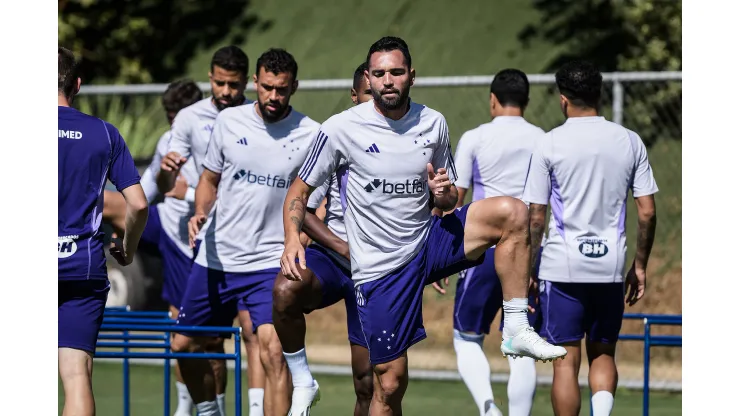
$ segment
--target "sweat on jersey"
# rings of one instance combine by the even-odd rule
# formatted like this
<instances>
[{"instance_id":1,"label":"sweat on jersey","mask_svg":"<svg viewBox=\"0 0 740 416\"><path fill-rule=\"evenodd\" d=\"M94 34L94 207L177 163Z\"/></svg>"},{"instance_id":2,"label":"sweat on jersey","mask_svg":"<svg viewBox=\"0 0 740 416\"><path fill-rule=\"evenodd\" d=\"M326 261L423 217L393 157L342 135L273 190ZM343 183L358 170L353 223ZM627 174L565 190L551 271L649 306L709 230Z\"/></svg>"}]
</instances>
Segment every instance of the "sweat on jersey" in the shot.
<instances>
[{"instance_id":1,"label":"sweat on jersey","mask_svg":"<svg viewBox=\"0 0 740 416\"><path fill-rule=\"evenodd\" d=\"M575 117L549 132L538 143L535 149L523 198L526 202L543 205L550 204L552 213L549 226L548 240L544 247L539 272L540 280L574 283L603 283L622 282L626 256L626 207L629 190L637 197L655 194L658 190L643 142L636 133L601 117Z\"/></svg>"},{"instance_id":2,"label":"sweat on jersey","mask_svg":"<svg viewBox=\"0 0 740 416\"><path fill-rule=\"evenodd\" d=\"M140 182L140 178L126 144L117 129L109 123L69 107L58 106L58 280L107 279L106 260L104 250L104 234L100 231L103 209L103 191L107 180L111 181L119 192Z\"/></svg>"},{"instance_id":3,"label":"sweat on jersey","mask_svg":"<svg viewBox=\"0 0 740 416\"><path fill-rule=\"evenodd\" d=\"M202 266L231 273L249 272L279 267L284 245L283 206L289 187L306 157L317 131L319 124L294 109L283 119L274 123L266 123L256 112L256 103L226 109L220 112L216 120L203 167L220 175L216 201L212 213L213 217L210 227L202 234L203 238L195 262Z\"/></svg>"},{"instance_id":4,"label":"sweat on jersey","mask_svg":"<svg viewBox=\"0 0 740 416\"><path fill-rule=\"evenodd\" d=\"M442 114L421 104L411 103L409 111L398 122L385 117L376 110L372 100L330 117L322 126L313 147L299 173L300 178L312 187L320 187L342 164L347 166L345 223L350 250L352 278L358 284L382 278L413 259L425 242L431 222L426 163L431 163L435 169L446 168L453 184L457 177L450 148L447 124Z\"/></svg>"},{"instance_id":5,"label":"sweat on jersey","mask_svg":"<svg viewBox=\"0 0 740 416\"><path fill-rule=\"evenodd\" d=\"M499 116L490 121L464 133L458 143L455 153L455 164L458 175L456 187L469 189L473 185L473 202L489 197L508 196L521 199L527 178L531 158L536 142L546 134L542 129L531 124L522 117L514 116Z\"/></svg>"}]
</instances>

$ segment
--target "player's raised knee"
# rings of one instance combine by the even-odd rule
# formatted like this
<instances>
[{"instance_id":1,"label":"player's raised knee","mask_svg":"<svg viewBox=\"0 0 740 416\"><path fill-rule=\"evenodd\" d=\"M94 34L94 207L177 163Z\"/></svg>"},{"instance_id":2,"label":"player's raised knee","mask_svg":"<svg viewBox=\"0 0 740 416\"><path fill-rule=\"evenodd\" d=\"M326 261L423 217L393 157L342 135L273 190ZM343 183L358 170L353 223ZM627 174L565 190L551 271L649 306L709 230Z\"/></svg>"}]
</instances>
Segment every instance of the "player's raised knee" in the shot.
<instances>
[{"instance_id":1,"label":"player's raised knee","mask_svg":"<svg viewBox=\"0 0 740 416\"><path fill-rule=\"evenodd\" d=\"M273 288L273 310L279 313L287 311L293 306L297 306L303 285L303 282L298 282L289 280L280 273L276 279Z\"/></svg>"}]
</instances>

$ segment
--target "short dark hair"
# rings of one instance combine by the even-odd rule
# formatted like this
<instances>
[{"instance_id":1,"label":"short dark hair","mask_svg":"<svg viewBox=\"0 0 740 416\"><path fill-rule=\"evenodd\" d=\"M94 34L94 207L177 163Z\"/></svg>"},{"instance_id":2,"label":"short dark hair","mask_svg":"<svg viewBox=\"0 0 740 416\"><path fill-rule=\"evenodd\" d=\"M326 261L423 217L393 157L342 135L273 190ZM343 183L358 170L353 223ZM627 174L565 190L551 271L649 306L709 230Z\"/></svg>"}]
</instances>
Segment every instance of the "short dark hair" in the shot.
<instances>
[{"instance_id":1,"label":"short dark hair","mask_svg":"<svg viewBox=\"0 0 740 416\"><path fill-rule=\"evenodd\" d=\"M359 87L361 82L363 77L364 77L364 73L367 69L368 67L367 62L363 62L362 64L357 67L354 73L353 78L353 87L356 91Z\"/></svg>"},{"instance_id":2,"label":"short dark hair","mask_svg":"<svg viewBox=\"0 0 740 416\"><path fill-rule=\"evenodd\" d=\"M411 69L412 62L411 55L407 44L402 38L390 36L385 36L372 44L366 58L366 64L369 66L371 55L377 52L389 52L395 50L401 51L405 59L407 66Z\"/></svg>"},{"instance_id":3,"label":"short dark hair","mask_svg":"<svg viewBox=\"0 0 740 416\"><path fill-rule=\"evenodd\" d=\"M298 65L293 56L283 48L271 48L266 51L258 58L256 66L256 74L259 74L260 68L264 68L266 72L271 72L277 75L281 73L289 73L293 76L293 80L297 80L298 69Z\"/></svg>"},{"instance_id":4,"label":"short dark hair","mask_svg":"<svg viewBox=\"0 0 740 416\"><path fill-rule=\"evenodd\" d=\"M601 97L602 81L602 75L592 63L580 60L567 63L560 68L556 74L556 83L561 94L568 98L575 106L584 107L597 108Z\"/></svg>"},{"instance_id":5,"label":"short dark hair","mask_svg":"<svg viewBox=\"0 0 740 416\"><path fill-rule=\"evenodd\" d=\"M211 61L211 70L213 72L215 65L228 71L234 71L242 73L246 76L248 75L249 59L245 52L237 46L232 45L219 48L214 54Z\"/></svg>"},{"instance_id":6,"label":"short dark hair","mask_svg":"<svg viewBox=\"0 0 740 416\"><path fill-rule=\"evenodd\" d=\"M167 112L172 112L176 113L202 99L203 95L202 91L194 81L189 79L184 79L175 81L168 85L168 86L162 97L162 102L163 106Z\"/></svg>"},{"instance_id":7,"label":"short dark hair","mask_svg":"<svg viewBox=\"0 0 740 416\"><path fill-rule=\"evenodd\" d=\"M517 69L505 69L498 72L495 76L490 87L490 92L494 94L502 106L509 106L518 107L524 109L527 105L529 101L529 82L527 76L521 71Z\"/></svg>"},{"instance_id":8,"label":"short dark hair","mask_svg":"<svg viewBox=\"0 0 740 416\"><path fill-rule=\"evenodd\" d=\"M78 75L78 67L79 63L71 51L63 47L59 46L58 49L58 91L63 93L65 97L70 97L74 94L77 83Z\"/></svg>"}]
</instances>

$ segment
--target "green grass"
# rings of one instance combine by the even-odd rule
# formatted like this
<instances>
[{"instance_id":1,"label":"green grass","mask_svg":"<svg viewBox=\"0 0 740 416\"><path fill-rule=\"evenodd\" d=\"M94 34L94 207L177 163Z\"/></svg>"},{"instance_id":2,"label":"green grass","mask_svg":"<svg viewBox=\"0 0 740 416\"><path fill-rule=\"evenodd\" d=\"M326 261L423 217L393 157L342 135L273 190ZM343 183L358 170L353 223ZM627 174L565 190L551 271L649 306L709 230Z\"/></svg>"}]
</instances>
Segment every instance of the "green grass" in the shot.
<instances>
[{"instance_id":1,"label":"green grass","mask_svg":"<svg viewBox=\"0 0 740 416\"><path fill-rule=\"evenodd\" d=\"M476 414L477 411L470 395L463 383L454 381L425 381L411 380L404 401L404 414L408 416L444 415L455 414L463 415ZM131 414L136 416L163 415L162 367L132 366L131 377ZM97 414L108 416L122 415L122 374L120 364L97 363L94 371L94 389L97 407ZM354 404L354 395L351 379L344 376L318 376L322 391L322 398L312 414L319 415L344 415L351 414ZM653 393L651 397L651 416L676 415L681 413L681 394ZM641 392L619 390L612 415L616 416L641 414L642 405ZM538 388L532 416L552 415L550 403L550 389L545 386ZM506 385L496 383L493 387L496 404L506 413ZM229 386L227 393L228 413L234 415L233 373L229 373ZM60 380L58 389L59 399L59 414L61 415L63 404L63 389ZM177 399L172 376L171 401L173 412ZM243 400L243 414L247 416L246 387L245 382ZM588 414L588 402L584 396L582 403L582 414Z\"/></svg>"}]
</instances>

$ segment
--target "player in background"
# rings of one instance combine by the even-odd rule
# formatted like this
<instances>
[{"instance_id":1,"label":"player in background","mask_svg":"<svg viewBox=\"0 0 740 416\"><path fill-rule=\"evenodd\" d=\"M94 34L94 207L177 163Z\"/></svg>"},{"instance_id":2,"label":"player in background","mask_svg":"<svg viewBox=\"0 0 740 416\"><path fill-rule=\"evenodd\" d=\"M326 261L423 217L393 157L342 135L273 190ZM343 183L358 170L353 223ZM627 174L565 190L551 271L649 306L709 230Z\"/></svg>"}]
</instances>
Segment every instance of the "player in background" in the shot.
<instances>
[{"instance_id":1,"label":"player in background","mask_svg":"<svg viewBox=\"0 0 740 416\"><path fill-rule=\"evenodd\" d=\"M166 153L171 133L167 131L159 139L151 162L141 178L141 184L149 204L149 214L147 224L141 237L140 249L149 250L162 257L163 267L163 299L168 302L171 318L177 318L180 302L192 264L193 252L189 245L187 222L194 213L194 199L195 189L187 183L197 183L198 176L193 160L188 160L181 169L174 188L166 194L163 203L152 205L159 194L156 181L162 159ZM162 103L170 124L180 110L193 104L203 98L202 92L195 82L190 80L180 80L170 84L162 97ZM119 193L105 190L103 220L111 223L118 233L122 229L125 216L125 202ZM182 416L191 415L193 404L176 363L175 370L178 403L174 416Z\"/></svg>"},{"instance_id":2,"label":"player in background","mask_svg":"<svg viewBox=\"0 0 740 416\"><path fill-rule=\"evenodd\" d=\"M453 210L459 195L453 184L457 177L452 159L446 122L441 113L409 100L409 93L415 74L407 44L398 38L384 37L372 45L367 55L368 69L366 73L374 99L329 118L322 126L314 147L289 191L284 207L285 252L281 260L282 273L289 279L300 279L300 270L306 270L305 252L299 241L308 195L343 164L348 165L346 225L359 314L375 376L370 415L402 414L402 399L408 383L407 349L426 337L422 319L422 302L424 286L477 264L490 246L497 245L495 265L503 287L505 319L501 352L547 360L565 356L565 349L548 344L537 335L527 322L530 257L528 213L525 203L510 197L493 197L474 202L454 211L454 215L432 216L429 204L429 190L434 195L434 206L444 211Z\"/></svg>"},{"instance_id":3,"label":"player in background","mask_svg":"<svg viewBox=\"0 0 740 416\"><path fill-rule=\"evenodd\" d=\"M178 318L179 326L230 326L239 311L249 311L259 341L261 357L267 380L264 399L265 413L285 415L289 411L290 391L288 373L279 339L272 323L272 292L283 249L283 226L280 220L281 208L288 188L309 150L319 125L290 106L290 99L298 87L297 75L298 66L291 54L281 49L269 49L257 61L254 81L258 99L256 103L226 109L218 115L203 165L204 169L196 190L195 214L189 222L190 237L192 244L212 211L213 219L202 235L202 242L190 275ZM220 415L216 404L212 369L200 360L179 360L183 374L200 416ZM173 351L205 352L206 337L219 334L192 334L182 332L177 334L173 343Z\"/></svg>"},{"instance_id":4,"label":"player in background","mask_svg":"<svg viewBox=\"0 0 740 416\"><path fill-rule=\"evenodd\" d=\"M539 249L544 231L547 206L552 208L548 238L543 250L539 274L539 293L543 320L540 334L550 342L563 346L569 351L566 360L555 361L552 397L555 415L579 414L581 404L578 377L581 360L581 343L585 333L593 416L602 416L611 413L618 376L614 355L623 317L625 300L631 307L644 296L648 260L654 239L656 223L654 195L658 190L644 145L639 135L600 116L598 109L603 77L591 63L576 61L565 65L555 74L560 96L560 105L566 121L539 140L532 159L524 200L530 203L530 223L533 249ZM635 258L625 280L623 276L626 257L626 220L627 198L631 189L637 207L638 227Z\"/></svg>"},{"instance_id":5,"label":"player in background","mask_svg":"<svg viewBox=\"0 0 740 416\"><path fill-rule=\"evenodd\" d=\"M490 110L492 121L464 133L459 142L455 154L455 164L458 175L456 186L458 190L457 207L462 207L469 188L473 188L473 202L496 196L508 196L521 199L528 173L530 160L535 144L544 134L544 130L527 122L522 116L529 101L529 84L526 74L516 69L504 69L495 76L490 87ZM482 348L485 335L489 333L495 315L502 306L503 296L500 281L494 266L495 247L487 250L482 264L461 272L457 283L453 321L453 344L456 352L459 373L471 393L482 416L502 414L495 405L490 381L491 373L489 362ZM529 416L536 385L535 361L530 357L513 358L508 356L510 371L508 386L509 416ZM538 330L538 306L534 296L530 295L528 304L535 312L528 315L529 325Z\"/></svg>"},{"instance_id":6,"label":"player in background","mask_svg":"<svg viewBox=\"0 0 740 416\"><path fill-rule=\"evenodd\" d=\"M122 245L111 247L110 252L120 265L125 266L132 262L148 216L146 197L139 182L140 178L124 140L114 126L102 120L80 112L70 106L79 90L82 81L77 74L77 62L71 51L59 46L58 51L58 355L59 373L63 384L65 399L63 414L95 415L95 404L92 388L92 368L97 339L109 290L104 244L104 235L100 230L103 205L103 188L108 179L123 194L127 207Z\"/></svg>"},{"instance_id":7,"label":"player in background","mask_svg":"<svg viewBox=\"0 0 740 416\"><path fill-rule=\"evenodd\" d=\"M353 378L356 396L354 416L367 416L372 395L372 374L366 342L360 326L350 270L349 252L344 221L345 196L342 181L346 181L348 171L341 167L325 183L311 194L303 230L315 243L306 248L306 270L302 272L300 281L289 280L280 273L276 279L273 294L273 314L274 322L293 381L291 415L310 414L310 408L320 397L318 384L314 379L309 368L305 348L306 324L304 314L333 305L343 299L346 305L348 337L350 343ZM352 101L356 105L373 99L363 72L368 67L364 63L356 69L350 94ZM321 206L325 206L326 212L323 221L314 213Z\"/></svg>"},{"instance_id":8,"label":"player in background","mask_svg":"<svg viewBox=\"0 0 740 416\"><path fill-rule=\"evenodd\" d=\"M210 141L215 119L222 110L237 106L251 104L244 94L247 85L249 60L246 54L237 46L225 46L216 51L212 57L209 75L212 95L180 111L173 121L167 153L162 160L161 169L157 177L157 182L161 193L171 192L184 165L188 160L192 160L199 178L204 169L202 165ZM239 320L247 352L248 368L248 399L253 413L257 415L263 406L265 378L259 358L259 345L252 329L252 322L248 312L239 313ZM217 401L224 415L224 408L227 377L226 360L209 360L216 376ZM214 339L207 347L207 352L216 353L224 353L224 339ZM197 187L198 179L189 184ZM200 240L192 247L197 251ZM208 227L210 217L204 228Z\"/></svg>"}]
</instances>

